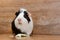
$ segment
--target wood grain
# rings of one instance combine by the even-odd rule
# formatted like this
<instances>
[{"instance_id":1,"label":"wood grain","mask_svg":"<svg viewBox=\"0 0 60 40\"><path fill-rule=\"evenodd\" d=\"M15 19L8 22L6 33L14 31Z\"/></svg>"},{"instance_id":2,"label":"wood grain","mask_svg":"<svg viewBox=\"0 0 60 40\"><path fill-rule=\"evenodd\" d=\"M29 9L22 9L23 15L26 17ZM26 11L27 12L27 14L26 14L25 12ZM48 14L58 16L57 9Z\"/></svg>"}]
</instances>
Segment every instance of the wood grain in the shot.
<instances>
[{"instance_id":1,"label":"wood grain","mask_svg":"<svg viewBox=\"0 0 60 40\"><path fill-rule=\"evenodd\" d=\"M33 34L60 34L60 0L35 0L37 1L33 0L0 0L0 33L11 33L11 23L12 21L15 17L15 12L19 10L21 8L26 8L32 15L32 16L34 23L34 27Z\"/></svg>"},{"instance_id":2,"label":"wood grain","mask_svg":"<svg viewBox=\"0 0 60 40\"><path fill-rule=\"evenodd\" d=\"M23 40L29 40L27 39L32 40L60 40L60 36L56 35L34 35L30 37L24 37L20 39ZM10 34L0 34L0 40L17 40L15 38L9 37L12 35Z\"/></svg>"}]
</instances>

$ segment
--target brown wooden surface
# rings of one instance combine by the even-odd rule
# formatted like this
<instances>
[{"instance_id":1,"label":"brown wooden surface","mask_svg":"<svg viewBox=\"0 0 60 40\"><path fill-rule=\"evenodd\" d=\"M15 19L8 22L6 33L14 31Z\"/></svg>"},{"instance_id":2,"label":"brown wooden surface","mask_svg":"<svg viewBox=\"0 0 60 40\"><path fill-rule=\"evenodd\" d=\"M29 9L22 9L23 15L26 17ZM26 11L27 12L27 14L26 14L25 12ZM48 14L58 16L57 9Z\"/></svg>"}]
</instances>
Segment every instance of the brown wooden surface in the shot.
<instances>
[{"instance_id":1,"label":"brown wooden surface","mask_svg":"<svg viewBox=\"0 0 60 40\"><path fill-rule=\"evenodd\" d=\"M34 29L33 34L60 34L60 0L35 0L37 1L33 0L0 0L0 33L11 33L11 23L15 16L15 12L19 10L19 8L26 8L32 15L34 23Z\"/></svg>"},{"instance_id":2,"label":"brown wooden surface","mask_svg":"<svg viewBox=\"0 0 60 40\"><path fill-rule=\"evenodd\" d=\"M20 39L22 40L60 40L60 36L56 35L34 35L30 37L24 37ZM17 40L15 38L9 37L12 35L8 34L0 34L0 40Z\"/></svg>"}]
</instances>

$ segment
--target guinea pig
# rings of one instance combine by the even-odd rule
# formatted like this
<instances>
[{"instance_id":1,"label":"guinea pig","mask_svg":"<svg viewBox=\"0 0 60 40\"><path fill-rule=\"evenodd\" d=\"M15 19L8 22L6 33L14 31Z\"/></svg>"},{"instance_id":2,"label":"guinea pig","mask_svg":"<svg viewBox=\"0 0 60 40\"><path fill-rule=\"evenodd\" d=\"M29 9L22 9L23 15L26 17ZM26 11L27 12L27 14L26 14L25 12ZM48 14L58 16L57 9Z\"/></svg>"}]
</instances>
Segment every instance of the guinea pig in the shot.
<instances>
[{"instance_id":1,"label":"guinea pig","mask_svg":"<svg viewBox=\"0 0 60 40\"><path fill-rule=\"evenodd\" d=\"M33 21L30 13L25 9L22 8L15 13L16 17L15 18L12 22L12 33L17 37L21 36L20 37L23 35L21 34L27 34L24 36L28 35L26 36L30 36L33 30ZM20 35L19 36L19 34L20 34Z\"/></svg>"}]
</instances>

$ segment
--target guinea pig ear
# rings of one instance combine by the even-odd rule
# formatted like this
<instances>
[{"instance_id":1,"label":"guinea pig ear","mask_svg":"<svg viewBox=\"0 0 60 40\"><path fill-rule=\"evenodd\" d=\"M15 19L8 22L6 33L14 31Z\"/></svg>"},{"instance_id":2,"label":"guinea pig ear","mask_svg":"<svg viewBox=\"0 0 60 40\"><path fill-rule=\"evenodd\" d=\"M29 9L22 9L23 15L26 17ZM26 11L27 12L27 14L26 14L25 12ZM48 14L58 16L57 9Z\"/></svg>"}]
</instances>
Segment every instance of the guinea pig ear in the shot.
<instances>
[{"instance_id":1,"label":"guinea pig ear","mask_svg":"<svg viewBox=\"0 0 60 40\"><path fill-rule=\"evenodd\" d=\"M17 16L18 16L20 12L21 11L19 11L14 14Z\"/></svg>"},{"instance_id":2,"label":"guinea pig ear","mask_svg":"<svg viewBox=\"0 0 60 40\"><path fill-rule=\"evenodd\" d=\"M26 13L30 18L31 14L29 12L25 11L23 12Z\"/></svg>"},{"instance_id":3,"label":"guinea pig ear","mask_svg":"<svg viewBox=\"0 0 60 40\"><path fill-rule=\"evenodd\" d=\"M32 16L31 15L27 10L28 16Z\"/></svg>"},{"instance_id":4,"label":"guinea pig ear","mask_svg":"<svg viewBox=\"0 0 60 40\"><path fill-rule=\"evenodd\" d=\"M31 16L31 15L28 11L28 15Z\"/></svg>"}]
</instances>

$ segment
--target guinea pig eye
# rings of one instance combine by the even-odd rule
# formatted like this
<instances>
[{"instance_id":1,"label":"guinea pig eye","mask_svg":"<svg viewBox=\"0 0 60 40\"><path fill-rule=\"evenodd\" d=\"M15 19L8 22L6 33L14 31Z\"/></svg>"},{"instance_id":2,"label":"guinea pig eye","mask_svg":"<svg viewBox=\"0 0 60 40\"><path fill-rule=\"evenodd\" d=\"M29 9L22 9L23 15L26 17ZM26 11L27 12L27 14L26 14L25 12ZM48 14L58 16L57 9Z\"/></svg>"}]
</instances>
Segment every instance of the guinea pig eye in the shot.
<instances>
[{"instance_id":1,"label":"guinea pig eye","mask_svg":"<svg viewBox=\"0 0 60 40\"><path fill-rule=\"evenodd\" d=\"M19 11L14 14L17 16L18 16L20 12L21 11Z\"/></svg>"}]
</instances>

